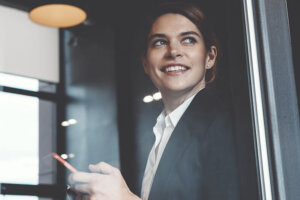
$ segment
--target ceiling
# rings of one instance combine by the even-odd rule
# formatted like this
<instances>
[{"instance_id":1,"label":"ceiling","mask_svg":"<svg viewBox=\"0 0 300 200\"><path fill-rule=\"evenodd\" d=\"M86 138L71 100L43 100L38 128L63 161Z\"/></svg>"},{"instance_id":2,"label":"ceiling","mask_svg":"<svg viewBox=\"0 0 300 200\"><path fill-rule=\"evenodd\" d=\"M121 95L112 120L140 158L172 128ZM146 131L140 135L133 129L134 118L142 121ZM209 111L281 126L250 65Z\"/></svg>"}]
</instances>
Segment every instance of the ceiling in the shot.
<instances>
[{"instance_id":1,"label":"ceiling","mask_svg":"<svg viewBox=\"0 0 300 200\"><path fill-rule=\"evenodd\" d=\"M167 0L103 0L42 0L44 1L36 0L0 0L0 4L24 10L25 11L29 11L33 8L39 5L50 3L67 3L79 6L87 12L88 18L91 22L92 21L97 24L97 23L114 22L118 23L127 19L131 19L144 14L148 7L160 2L164 2ZM187 0L185 1L197 3L203 6L208 7L209 12L214 12L218 15L223 12L226 1L220 0ZM181 1L179 0L168 0L171 1Z\"/></svg>"},{"instance_id":2,"label":"ceiling","mask_svg":"<svg viewBox=\"0 0 300 200\"><path fill-rule=\"evenodd\" d=\"M140 8L147 8L151 4L158 2L161 2L161 0L132 0L128 1L120 0L111 0L107 1L103 0L74 0L70 1L70 0L66 1L58 0L45 0L41 1L33 0L0 0L0 4L19 9L26 11L29 11L33 8L43 4L52 3L68 3L80 7L86 11L88 16L88 20L96 24L106 22L116 22L121 21L129 17L137 16L135 15L139 14L143 14L139 11L143 10Z\"/></svg>"},{"instance_id":3,"label":"ceiling","mask_svg":"<svg viewBox=\"0 0 300 200\"><path fill-rule=\"evenodd\" d=\"M0 4L26 11L29 11L37 6L49 3L67 3L78 6L87 12L87 18L86 22L74 27L66 28L79 34L84 34L90 31L95 32L103 30L103 26L116 27L119 32L135 32L136 28L143 22L143 16L145 16L150 7L159 3L169 1L179 1L192 2L200 6L204 10L216 27L221 30L216 30L216 32L222 32L221 37L223 37L224 30L226 29L226 14L228 6L230 6L230 2L239 1L239 0L164 0L42 0L0 0Z\"/></svg>"}]
</instances>

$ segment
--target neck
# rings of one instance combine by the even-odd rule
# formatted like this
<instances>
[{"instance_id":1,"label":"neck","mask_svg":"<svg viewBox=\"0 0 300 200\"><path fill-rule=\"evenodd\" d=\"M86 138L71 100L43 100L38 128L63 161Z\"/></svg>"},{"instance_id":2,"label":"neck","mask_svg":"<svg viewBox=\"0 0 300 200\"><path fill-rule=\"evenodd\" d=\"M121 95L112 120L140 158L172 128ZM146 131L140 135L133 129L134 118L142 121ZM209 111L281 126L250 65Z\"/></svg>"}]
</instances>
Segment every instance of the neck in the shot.
<instances>
[{"instance_id":1,"label":"neck","mask_svg":"<svg viewBox=\"0 0 300 200\"><path fill-rule=\"evenodd\" d=\"M164 110L166 114L166 115L170 113L174 110L184 102L199 91L204 87L201 88L196 90L192 90L187 92L161 92L162 94L162 98L164 105Z\"/></svg>"}]
</instances>

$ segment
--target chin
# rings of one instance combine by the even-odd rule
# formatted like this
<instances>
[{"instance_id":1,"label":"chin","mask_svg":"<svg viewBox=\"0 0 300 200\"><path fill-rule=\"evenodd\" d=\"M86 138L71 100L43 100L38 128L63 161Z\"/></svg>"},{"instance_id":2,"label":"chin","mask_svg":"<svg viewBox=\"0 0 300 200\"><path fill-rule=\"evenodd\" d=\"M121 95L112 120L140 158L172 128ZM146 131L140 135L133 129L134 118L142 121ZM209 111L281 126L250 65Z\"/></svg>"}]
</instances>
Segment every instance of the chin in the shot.
<instances>
[{"instance_id":1,"label":"chin","mask_svg":"<svg viewBox=\"0 0 300 200\"><path fill-rule=\"evenodd\" d=\"M183 87L169 87L171 88L166 88L159 90L162 92L167 94L171 94L174 93L172 94L180 93L178 94L182 93L185 93L191 91L191 88Z\"/></svg>"}]
</instances>

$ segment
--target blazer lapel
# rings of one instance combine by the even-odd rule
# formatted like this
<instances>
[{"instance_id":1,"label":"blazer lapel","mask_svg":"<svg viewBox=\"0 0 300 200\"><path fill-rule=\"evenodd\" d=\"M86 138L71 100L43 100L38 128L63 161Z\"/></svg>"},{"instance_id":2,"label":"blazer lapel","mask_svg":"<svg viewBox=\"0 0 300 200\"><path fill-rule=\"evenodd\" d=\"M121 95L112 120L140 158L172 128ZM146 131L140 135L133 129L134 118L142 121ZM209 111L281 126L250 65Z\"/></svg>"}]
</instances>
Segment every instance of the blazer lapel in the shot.
<instances>
[{"instance_id":1,"label":"blazer lapel","mask_svg":"<svg viewBox=\"0 0 300 200\"><path fill-rule=\"evenodd\" d=\"M206 130L213 118L214 112L212 107L213 103L213 99L207 90L208 89L204 89L198 93L188 108L185 112L175 128L167 144L161 159L155 176L150 194L149 199L165 199L164 195L167 195L163 192L168 190L164 187L168 187L168 180L172 173L174 167L180 160L185 150L189 145L193 139L192 134L198 134L197 137L201 137L205 134Z\"/></svg>"},{"instance_id":2,"label":"blazer lapel","mask_svg":"<svg viewBox=\"0 0 300 200\"><path fill-rule=\"evenodd\" d=\"M176 127L165 149L159 164L155 177L153 181L152 188L150 194L149 199L165 199L162 195L161 191L166 191L165 187L168 185L168 178L171 173L173 166L174 163L178 162L179 159L189 143L189 139L184 139L183 134L190 134L189 131L185 125L181 125L181 126Z\"/></svg>"}]
</instances>

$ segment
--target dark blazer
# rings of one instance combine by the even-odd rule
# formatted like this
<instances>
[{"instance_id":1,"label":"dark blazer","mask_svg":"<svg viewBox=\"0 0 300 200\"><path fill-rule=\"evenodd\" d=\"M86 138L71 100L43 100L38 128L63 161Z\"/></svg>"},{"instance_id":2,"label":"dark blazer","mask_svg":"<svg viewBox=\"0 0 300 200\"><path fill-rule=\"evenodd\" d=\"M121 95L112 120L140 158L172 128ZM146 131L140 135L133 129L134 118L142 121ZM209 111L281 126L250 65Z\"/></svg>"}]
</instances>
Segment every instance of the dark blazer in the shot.
<instances>
[{"instance_id":1,"label":"dark blazer","mask_svg":"<svg viewBox=\"0 0 300 200\"><path fill-rule=\"evenodd\" d=\"M234 143L233 126L231 113L229 108L218 99L210 89L204 89L197 94L184 114L178 123L168 142L161 159L155 176L150 194L149 200L234 200L239 199L238 178L238 174L235 148Z\"/></svg>"}]
</instances>

